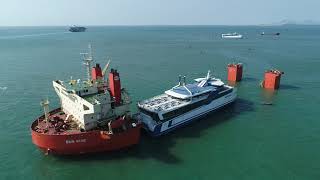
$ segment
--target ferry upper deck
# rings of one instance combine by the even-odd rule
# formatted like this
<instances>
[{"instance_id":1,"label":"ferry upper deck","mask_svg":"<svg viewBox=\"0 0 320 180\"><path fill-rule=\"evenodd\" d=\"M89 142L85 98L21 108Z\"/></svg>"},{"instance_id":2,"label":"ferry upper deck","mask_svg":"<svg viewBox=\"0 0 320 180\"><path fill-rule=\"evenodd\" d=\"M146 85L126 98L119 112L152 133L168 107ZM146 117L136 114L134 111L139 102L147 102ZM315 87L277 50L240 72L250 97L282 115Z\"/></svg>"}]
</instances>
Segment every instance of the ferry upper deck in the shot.
<instances>
[{"instance_id":1,"label":"ferry upper deck","mask_svg":"<svg viewBox=\"0 0 320 180\"><path fill-rule=\"evenodd\" d=\"M166 93L138 102L138 107L141 109L156 113L163 113L177 109L191 103L206 99L209 95L213 92L217 93L225 91L232 87L225 86L223 82L219 79L211 78L210 73L209 71L206 78L201 78L195 79L196 83L189 84L181 83L181 78L179 78L179 84L171 89L164 92Z\"/></svg>"}]
</instances>

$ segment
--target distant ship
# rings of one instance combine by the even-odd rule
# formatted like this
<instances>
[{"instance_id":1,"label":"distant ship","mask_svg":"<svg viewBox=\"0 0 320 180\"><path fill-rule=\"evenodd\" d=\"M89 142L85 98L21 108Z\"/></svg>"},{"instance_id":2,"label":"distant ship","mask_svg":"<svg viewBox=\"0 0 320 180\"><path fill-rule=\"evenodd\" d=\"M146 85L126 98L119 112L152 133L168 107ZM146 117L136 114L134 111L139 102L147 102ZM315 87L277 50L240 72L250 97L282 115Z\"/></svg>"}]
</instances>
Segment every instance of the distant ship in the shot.
<instances>
[{"instance_id":1,"label":"distant ship","mask_svg":"<svg viewBox=\"0 0 320 180\"><path fill-rule=\"evenodd\" d=\"M140 119L144 125L144 128L153 136L159 136L167 133L179 127L189 123L215 110L232 103L237 97L236 89L223 83L220 79L213 78L210 74L210 70L205 78L197 78L194 83L186 84L184 76L181 83L181 76L179 76L179 83L170 90L165 91L165 93L142 101L137 104L139 110L138 119Z\"/></svg>"},{"instance_id":2,"label":"distant ship","mask_svg":"<svg viewBox=\"0 0 320 180\"><path fill-rule=\"evenodd\" d=\"M119 149L128 147L138 143L140 138L140 129L143 125L136 120L131 118L130 111L130 105L131 101L129 96L125 89L121 87L119 74L117 70L111 69L108 81L105 78L109 62L102 71L98 63L91 70L91 63L93 60L91 53L85 53L84 62L87 68L87 75L88 79L84 81L72 79L68 81L63 81L59 80L53 81L53 86L60 100L61 107L53 110L49 112L49 100L42 101L41 104L44 110L44 114L36 119L31 126L31 134L33 143L47 154L59 154L68 155L118 150Z\"/></svg>"},{"instance_id":3,"label":"distant ship","mask_svg":"<svg viewBox=\"0 0 320 180\"><path fill-rule=\"evenodd\" d=\"M244 37L242 35L235 32L233 33L222 34L221 37L224 39L241 39Z\"/></svg>"},{"instance_id":4,"label":"distant ship","mask_svg":"<svg viewBox=\"0 0 320 180\"><path fill-rule=\"evenodd\" d=\"M69 28L69 31L72 32L83 32L88 28L77 26L73 26Z\"/></svg>"},{"instance_id":5,"label":"distant ship","mask_svg":"<svg viewBox=\"0 0 320 180\"><path fill-rule=\"evenodd\" d=\"M275 33L268 33L262 32L261 35L272 35L279 36L281 34L279 32Z\"/></svg>"}]
</instances>

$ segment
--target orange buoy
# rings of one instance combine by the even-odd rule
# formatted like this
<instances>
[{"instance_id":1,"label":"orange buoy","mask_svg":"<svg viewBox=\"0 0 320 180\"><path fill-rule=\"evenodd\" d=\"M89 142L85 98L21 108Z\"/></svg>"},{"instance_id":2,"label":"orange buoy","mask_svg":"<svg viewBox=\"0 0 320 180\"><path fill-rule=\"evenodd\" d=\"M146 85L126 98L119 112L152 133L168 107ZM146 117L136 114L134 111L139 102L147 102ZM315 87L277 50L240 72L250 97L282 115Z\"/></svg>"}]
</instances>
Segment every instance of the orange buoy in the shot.
<instances>
[{"instance_id":1,"label":"orange buoy","mask_svg":"<svg viewBox=\"0 0 320 180\"><path fill-rule=\"evenodd\" d=\"M281 75L284 74L284 73L278 70L274 70L273 69L266 71L264 75L264 80L262 86L267 89L278 89L280 85L280 83Z\"/></svg>"},{"instance_id":2,"label":"orange buoy","mask_svg":"<svg viewBox=\"0 0 320 180\"><path fill-rule=\"evenodd\" d=\"M228 64L228 68L227 66L228 72L228 81L234 81L232 82L241 81L242 78L243 66L241 63L236 63L238 64L233 63L232 64Z\"/></svg>"}]
</instances>

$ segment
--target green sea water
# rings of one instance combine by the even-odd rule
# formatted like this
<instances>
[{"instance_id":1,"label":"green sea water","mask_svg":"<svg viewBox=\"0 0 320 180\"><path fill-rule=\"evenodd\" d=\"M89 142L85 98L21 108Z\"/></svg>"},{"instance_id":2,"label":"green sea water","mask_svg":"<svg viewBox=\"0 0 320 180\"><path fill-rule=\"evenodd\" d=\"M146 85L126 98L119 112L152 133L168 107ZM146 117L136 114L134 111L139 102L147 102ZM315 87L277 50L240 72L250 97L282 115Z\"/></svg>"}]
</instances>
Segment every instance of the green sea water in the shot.
<instances>
[{"instance_id":1,"label":"green sea water","mask_svg":"<svg viewBox=\"0 0 320 180\"><path fill-rule=\"evenodd\" d=\"M268 27L245 26L151 26L124 27L89 27L85 33L69 33L66 27L0 27L0 179L139 179L163 180L168 179L235 179L239 180L302 179L320 179L320 120L319 115L320 91L320 26L290 26ZM32 121L42 113L39 103L41 99L48 97L51 103L50 108L59 107L58 99L52 87L52 80L58 79L85 78L85 71L79 53L87 50L88 43L92 44L95 61L102 64L107 63L107 56L112 59L111 66L119 70L123 87L127 88L133 101L132 112L136 111L135 102L159 94L175 85L179 74L186 75L188 81L206 74L209 69L216 76L226 81L226 65L231 62L242 62L244 66L244 79L237 85L239 98L234 104L161 138L152 138L143 134L139 145L118 152L72 157L45 156L32 144L29 127ZM275 92L265 91L259 87L264 71L270 68L278 68L286 73L282 76L280 89ZM220 33L235 32L245 35L243 40L221 40ZM279 37L258 35L262 32L281 32ZM271 106L262 105L263 102L273 102Z\"/></svg>"}]
</instances>

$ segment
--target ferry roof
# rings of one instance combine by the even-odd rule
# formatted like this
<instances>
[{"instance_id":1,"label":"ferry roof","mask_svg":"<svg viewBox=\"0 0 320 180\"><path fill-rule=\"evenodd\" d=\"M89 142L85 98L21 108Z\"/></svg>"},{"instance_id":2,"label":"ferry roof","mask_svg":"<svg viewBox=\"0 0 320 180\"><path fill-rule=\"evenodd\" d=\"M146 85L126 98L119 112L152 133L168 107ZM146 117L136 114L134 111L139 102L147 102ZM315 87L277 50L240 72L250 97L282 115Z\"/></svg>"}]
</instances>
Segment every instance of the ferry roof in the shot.
<instances>
[{"instance_id":1,"label":"ferry roof","mask_svg":"<svg viewBox=\"0 0 320 180\"><path fill-rule=\"evenodd\" d=\"M202 94L216 90L217 89L213 86L207 86L201 87L197 81L196 83L190 84L184 85L186 86L181 86L175 87L169 90L165 91L165 93L171 96L178 98L185 99Z\"/></svg>"},{"instance_id":2,"label":"ferry roof","mask_svg":"<svg viewBox=\"0 0 320 180\"><path fill-rule=\"evenodd\" d=\"M150 98L145 100L138 103L138 106L144 109L146 109L150 111L155 112L167 111L186 105L190 101L186 100L176 99L171 97L166 94L161 94L161 95Z\"/></svg>"},{"instance_id":3,"label":"ferry roof","mask_svg":"<svg viewBox=\"0 0 320 180\"><path fill-rule=\"evenodd\" d=\"M165 93L158 96L147 99L138 103L139 107L153 112L168 111L175 109L190 103L190 100L195 101L200 100L198 99L205 98L209 92L217 91L219 87L223 87L224 83L219 79L214 78L210 76L210 71L209 71L206 78L197 78L194 83L190 84L182 84L180 80L178 85L169 90L165 91Z\"/></svg>"}]
</instances>

